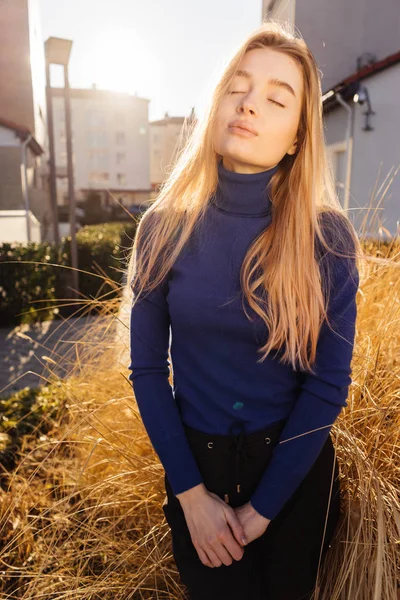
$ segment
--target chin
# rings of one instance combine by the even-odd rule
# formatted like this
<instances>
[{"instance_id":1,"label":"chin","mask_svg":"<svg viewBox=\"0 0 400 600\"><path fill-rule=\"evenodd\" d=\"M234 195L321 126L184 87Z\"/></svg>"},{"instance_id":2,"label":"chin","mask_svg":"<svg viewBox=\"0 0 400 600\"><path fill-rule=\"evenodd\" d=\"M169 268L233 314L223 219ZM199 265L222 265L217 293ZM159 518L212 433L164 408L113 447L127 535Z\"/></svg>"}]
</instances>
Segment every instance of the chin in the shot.
<instances>
[{"instance_id":1,"label":"chin","mask_svg":"<svg viewBox=\"0 0 400 600\"><path fill-rule=\"evenodd\" d=\"M230 140L223 144L220 154L224 155L229 156L234 159L247 162L251 162L253 157L251 150L255 150L245 143L252 139L248 138L242 138L236 137L234 140L233 136Z\"/></svg>"},{"instance_id":2,"label":"chin","mask_svg":"<svg viewBox=\"0 0 400 600\"><path fill-rule=\"evenodd\" d=\"M243 145L238 144L236 140L230 140L230 141L221 145L217 150L218 154L231 158L234 160L242 160L246 154L246 152L244 152Z\"/></svg>"},{"instance_id":3,"label":"chin","mask_svg":"<svg viewBox=\"0 0 400 600\"><path fill-rule=\"evenodd\" d=\"M239 153L225 152L222 155L224 159L225 159L239 163L243 165L253 165L254 163L251 158L252 157L245 156Z\"/></svg>"}]
</instances>

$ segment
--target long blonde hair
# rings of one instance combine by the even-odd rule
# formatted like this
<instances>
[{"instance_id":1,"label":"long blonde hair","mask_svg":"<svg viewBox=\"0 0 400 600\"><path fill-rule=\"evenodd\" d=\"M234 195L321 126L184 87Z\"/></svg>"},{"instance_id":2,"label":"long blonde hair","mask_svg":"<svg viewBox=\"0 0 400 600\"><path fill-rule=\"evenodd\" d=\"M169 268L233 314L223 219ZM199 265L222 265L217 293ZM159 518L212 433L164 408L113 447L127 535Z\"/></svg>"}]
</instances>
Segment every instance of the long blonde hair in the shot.
<instances>
[{"instance_id":1,"label":"long blonde hair","mask_svg":"<svg viewBox=\"0 0 400 600\"><path fill-rule=\"evenodd\" d=\"M326 293L317 255L315 233L323 247L338 256L357 258L363 254L357 235L336 194L333 176L327 156L323 132L322 94L318 69L314 58L303 39L293 32L290 25L271 20L265 22L248 37L230 60L214 90L204 117L190 126L186 123L188 134L156 199L139 222L128 265L128 281L135 298L161 284L181 252L196 224L203 218L218 183L218 155L213 148L213 133L218 107L245 53L251 49L269 47L298 61L302 69L304 84L304 96L299 125L296 155L285 154L271 180L272 222L253 242L244 259L240 272L241 289L250 307L262 318L268 329L268 338L258 351L262 354L261 363L272 350L282 350L281 362L290 362L293 367L312 372L320 329L324 320L329 324ZM351 254L342 251L351 245ZM329 218L320 219L321 213L328 214ZM252 319L243 305L247 318Z\"/></svg>"}]
</instances>

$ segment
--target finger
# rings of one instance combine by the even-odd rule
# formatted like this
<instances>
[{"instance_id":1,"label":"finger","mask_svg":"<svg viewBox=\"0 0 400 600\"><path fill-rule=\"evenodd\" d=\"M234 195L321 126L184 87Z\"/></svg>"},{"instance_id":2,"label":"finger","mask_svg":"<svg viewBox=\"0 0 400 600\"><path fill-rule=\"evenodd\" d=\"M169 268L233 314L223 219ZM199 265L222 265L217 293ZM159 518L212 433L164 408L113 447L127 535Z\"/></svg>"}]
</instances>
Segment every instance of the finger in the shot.
<instances>
[{"instance_id":1,"label":"finger","mask_svg":"<svg viewBox=\"0 0 400 600\"><path fill-rule=\"evenodd\" d=\"M216 539L211 542L207 548L207 552L210 545L212 550L216 553L219 559L224 565L229 566L231 565L234 559L238 560L242 558L243 552L242 548L238 545L233 537L228 525L226 525L224 532L219 534ZM232 549L232 553L228 550Z\"/></svg>"},{"instance_id":2,"label":"finger","mask_svg":"<svg viewBox=\"0 0 400 600\"><path fill-rule=\"evenodd\" d=\"M221 566L222 563L214 550L209 545L205 550L211 561L214 567L218 567Z\"/></svg>"},{"instance_id":3,"label":"finger","mask_svg":"<svg viewBox=\"0 0 400 600\"><path fill-rule=\"evenodd\" d=\"M230 533L230 537L226 543L225 542L225 547L229 553L232 558L233 559L237 561L241 560L243 556L244 552L244 548L236 542L235 538L233 537L232 533Z\"/></svg>"},{"instance_id":4,"label":"finger","mask_svg":"<svg viewBox=\"0 0 400 600\"><path fill-rule=\"evenodd\" d=\"M237 542L230 529L227 524L227 533L222 537L221 541L223 545L224 551L226 550L231 558L232 559L238 561L242 559L244 552L243 547L239 544ZM218 555L222 558L221 554ZM227 564L225 561L224 564ZM231 561L229 564L232 564Z\"/></svg>"},{"instance_id":5,"label":"finger","mask_svg":"<svg viewBox=\"0 0 400 600\"><path fill-rule=\"evenodd\" d=\"M241 547L247 544L244 528L240 520L237 515L233 509L227 511L226 516L227 521L231 529L236 540Z\"/></svg>"},{"instance_id":6,"label":"finger","mask_svg":"<svg viewBox=\"0 0 400 600\"><path fill-rule=\"evenodd\" d=\"M202 563L206 566L213 568L214 568L214 566L211 561L209 557L205 551L201 548L197 546L196 545L196 550Z\"/></svg>"}]
</instances>

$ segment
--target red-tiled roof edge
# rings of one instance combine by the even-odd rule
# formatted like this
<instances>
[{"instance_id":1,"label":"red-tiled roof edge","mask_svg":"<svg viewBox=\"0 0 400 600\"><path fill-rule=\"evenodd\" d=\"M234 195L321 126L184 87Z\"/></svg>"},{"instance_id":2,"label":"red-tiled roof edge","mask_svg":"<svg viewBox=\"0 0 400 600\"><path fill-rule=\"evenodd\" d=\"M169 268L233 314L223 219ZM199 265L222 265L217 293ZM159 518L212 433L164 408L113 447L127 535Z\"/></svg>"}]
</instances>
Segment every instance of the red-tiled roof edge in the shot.
<instances>
[{"instance_id":1,"label":"red-tiled roof edge","mask_svg":"<svg viewBox=\"0 0 400 600\"><path fill-rule=\"evenodd\" d=\"M385 58L363 68L346 78L341 81L331 89L335 89L339 86L346 85L365 78L383 70L395 64L400 61L400 51L397 52Z\"/></svg>"}]
</instances>

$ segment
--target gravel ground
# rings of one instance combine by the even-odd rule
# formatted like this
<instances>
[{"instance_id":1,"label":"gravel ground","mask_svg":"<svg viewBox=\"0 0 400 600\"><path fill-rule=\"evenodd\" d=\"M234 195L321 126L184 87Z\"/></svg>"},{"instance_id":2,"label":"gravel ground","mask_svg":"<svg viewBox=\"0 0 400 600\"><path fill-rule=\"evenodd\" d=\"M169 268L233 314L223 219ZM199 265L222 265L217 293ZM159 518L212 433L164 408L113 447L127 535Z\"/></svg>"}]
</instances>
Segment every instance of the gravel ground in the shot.
<instances>
[{"instance_id":1,"label":"gravel ground","mask_svg":"<svg viewBox=\"0 0 400 600\"><path fill-rule=\"evenodd\" d=\"M83 366L86 357L93 354L93 343L100 352L104 344L114 340L112 334L115 329L112 318L106 317L111 327L103 326L105 317L99 316L86 316L82 317L70 317L64 320L47 321L28 325L21 325L10 328L0 328L0 396L5 397L25 387L35 387L46 384L51 371L62 378L66 377L78 360Z\"/></svg>"},{"instance_id":2,"label":"gravel ground","mask_svg":"<svg viewBox=\"0 0 400 600\"><path fill-rule=\"evenodd\" d=\"M87 359L93 360L97 352L101 353L104 348L114 346L115 352L116 368L125 369L129 363L129 324L130 304L127 287L125 286L118 314L114 316L81 316L7 328L0 328L0 397L5 397L25 387L35 387L46 384L51 371L61 378L67 377L78 363L84 365Z\"/></svg>"}]
</instances>

